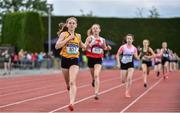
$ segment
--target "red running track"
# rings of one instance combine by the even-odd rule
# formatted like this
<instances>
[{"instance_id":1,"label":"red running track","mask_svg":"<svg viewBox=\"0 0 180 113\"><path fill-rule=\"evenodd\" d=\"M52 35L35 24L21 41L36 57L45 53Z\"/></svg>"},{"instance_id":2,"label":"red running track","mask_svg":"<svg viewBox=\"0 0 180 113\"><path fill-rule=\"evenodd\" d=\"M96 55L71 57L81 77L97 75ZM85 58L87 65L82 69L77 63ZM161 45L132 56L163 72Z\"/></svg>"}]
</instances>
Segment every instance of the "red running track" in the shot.
<instances>
[{"instance_id":1,"label":"red running track","mask_svg":"<svg viewBox=\"0 0 180 113\"><path fill-rule=\"evenodd\" d=\"M124 97L124 84L121 83L119 70L103 70L100 77L101 81L100 96L100 100L94 100L94 90L91 85L91 78L89 70L85 70L80 72L77 79L77 83L78 89L77 98L75 106L75 112L180 112L180 87L179 83L180 79L180 71L169 73L169 79L165 80L161 77L156 77L153 70L148 77L148 88L143 88L142 71L136 71L133 77L132 92L132 98L128 99ZM61 73L54 73L49 75L20 77L4 78L0 78L0 112L68 112L67 106L69 101L68 93L66 90L65 82Z\"/></svg>"}]
</instances>

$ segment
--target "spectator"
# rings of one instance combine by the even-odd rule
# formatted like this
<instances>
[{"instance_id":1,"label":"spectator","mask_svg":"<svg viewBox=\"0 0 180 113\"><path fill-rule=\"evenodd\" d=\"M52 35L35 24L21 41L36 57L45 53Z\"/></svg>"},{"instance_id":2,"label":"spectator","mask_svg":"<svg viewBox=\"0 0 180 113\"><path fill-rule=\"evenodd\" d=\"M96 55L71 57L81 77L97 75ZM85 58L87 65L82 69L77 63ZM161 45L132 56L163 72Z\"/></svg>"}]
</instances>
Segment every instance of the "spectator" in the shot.
<instances>
[{"instance_id":1,"label":"spectator","mask_svg":"<svg viewBox=\"0 0 180 113\"><path fill-rule=\"evenodd\" d=\"M88 62L88 57L87 59L86 55L83 54L82 57L82 61L83 65L81 66L86 67Z\"/></svg>"},{"instance_id":2,"label":"spectator","mask_svg":"<svg viewBox=\"0 0 180 113\"><path fill-rule=\"evenodd\" d=\"M18 54L19 59L20 63L20 70L23 66L23 61L24 55L24 51L25 50L21 49Z\"/></svg>"},{"instance_id":3,"label":"spectator","mask_svg":"<svg viewBox=\"0 0 180 113\"><path fill-rule=\"evenodd\" d=\"M53 61L54 55L53 57L53 52L51 51L47 56L47 67L48 69L53 67Z\"/></svg>"},{"instance_id":4,"label":"spectator","mask_svg":"<svg viewBox=\"0 0 180 113\"><path fill-rule=\"evenodd\" d=\"M11 61L11 57L7 48L1 55L4 57L4 71L3 75L10 74L11 68L10 69Z\"/></svg>"},{"instance_id":5,"label":"spectator","mask_svg":"<svg viewBox=\"0 0 180 113\"><path fill-rule=\"evenodd\" d=\"M41 65L44 59L44 55L46 55L42 52L41 51L38 55L38 68L41 68Z\"/></svg>"},{"instance_id":6,"label":"spectator","mask_svg":"<svg viewBox=\"0 0 180 113\"><path fill-rule=\"evenodd\" d=\"M19 65L20 64L19 57L15 52L12 56L12 61L14 68L17 68Z\"/></svg>"}]
</instances>

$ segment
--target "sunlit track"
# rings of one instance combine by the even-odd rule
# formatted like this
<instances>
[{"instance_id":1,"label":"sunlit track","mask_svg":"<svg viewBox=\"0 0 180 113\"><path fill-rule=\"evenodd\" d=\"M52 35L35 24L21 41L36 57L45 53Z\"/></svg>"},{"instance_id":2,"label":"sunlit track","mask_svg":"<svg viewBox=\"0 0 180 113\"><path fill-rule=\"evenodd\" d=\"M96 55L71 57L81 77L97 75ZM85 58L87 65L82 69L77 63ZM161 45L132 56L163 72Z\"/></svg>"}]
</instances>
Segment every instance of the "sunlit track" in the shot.
<instances>
[{"instance_id":1,"label":"sunlit track","mask_svg":"<svg viewBox=\"0 0 180 113\"><path fill-rule=\"evenodd\" d=\"M55 95L61 94L67 92L67 90L62 90L64 91L59 91L49 94L45 95L32 98L31 98L24 100L12 103L5 105L0 106L0 108L2 108L14 105L21 104L22 103L31 101L44 98L49 97ZM117 77L118 78L113 78L106 80L101 81L101 83L110 82L114 81L112 80L116 80L119 78ZM89 86L92 86L89 84L84 84L86 85L82 85L78 87L79 89L82 88Z\"/></svg>"},{"instance_id":2,"label":"sunlit track","mask_svg":"<svg viewBox=\"0 0 180 113\"><path fill-rule=\"evenodd\" d=\"M24 84L20 85L21 87L23 87L23 89L18 87L19 90L16 89L13 89L13 90L16 90L12 92L9 93L10 92L2 93L2 91L0 92L1 93L0 98L5 96L9 96L9 95L18 94L18 93L27 93L27 92L35 91L35 90L41 90L41 85L42 83L41 82L37 84L36 86L38 86L38 87L33 87L29 89L29 87L26 87L24 88L24 86L26 86L26 85L24 85ZM43 85L42 89L45 89L47 87L48 88L58 87L59 85L63 84L64 85L64 80L63 79L59 79L60 78L60 76L58 77L58 80L55 79L53 80L53 79L52 80L51 79L49 81L51 84L47 84L45 85L46 87L44 87L44 85ZM120 78L117 76L117 78L109 78L107 79L108 82L109 80L114 80ZM86 79L86 77L79 81L78 82L84 81L83 82L87 83L88 80L83 80ZM32 83L34 84L34 83L36 83L36 82L31 82L31 84L28 84L27 86L33 86ZM3 90L6 91L6 90L10 90L11 91L10 89L7 88ZM103 81L106 81L106 80L103 80ZM9 88L12 88L12 87L9 87ZM39 86L38 84L40 84ZM25 90L22 90L25 89ZM49 86L49 85L51 85ZM56 78L57 78L57 77ZM55 82L56 81L56 82ZM46 83L46 82L45 82ZM52 84L53 83L53 84ZM28 89L27 89L28 88Z\"/></svg>"},{"instance_id":3,"label":"sunlit track","mask_svg":"<svg viewBox=\"0 0 180 113\"><path fill-rule=\"evenodd\" d=\"M126 84L122 84L115 86L109 89L103 91L99 93L101 95L105 93L107 93L111 91L121 87L125 85ZM87 100L94 97L94 95L90 95L92 96L89 96L85 98L79 100L74 103L77 104L79 103ZM64 105L66 106L63 106L54 110L53 110L48 113L52 113L57 112L57 111L68 107L68 105ZM137 78L132 81L134 82L141 79L141 77Z\"/></svg>"},{"instance_id":4,"label":"sunlit track","mask_svg":"<svg viewBox=\"0 0 180 113\"><path fill-rule=\"evenodd\" d=\"M28 80L21 80L21 81L16 82L16 79L18 80L17 78L16 79L14 79L14 81L10 82L9 84L3 84L3 86L5 86L5 87L0 87L0 90L7 89L8 88L16 87L22 85L22 84L31 84L33 82L35 83L35 82L44 82L48 80L51 80L51 79L54 80L54 78L50 78L50 76L49 75L47 76L46 74L44 78L43 77L40 77L40 79L34 80L34 79L30 80L28 79ZM57 74L55 75L57 79ZM4 81L1 81L2 84ZM30 76L27 77L30 78ZM48 77L47 79L46 77ZM51 75L54 76L54 75ZM15 82L14 82L15 81Z\"/></svg>"},{"instance_id":5,"label":"sunlit track","mask_svg":"<svg viewBox=\"0 0 180 113\"><path fill-rule=\"evenodd\" d=\"M120 113L123 113L128 109L140 99L152 89L160 83L163 79L162 77L161 79L160 79L154 84L144 92L133 101L126 107L122 110L121 109Z\"/></svg>"},{"instance_id":6,"label":"sunlit track","mask_svg":"<svg viewBox=\"0 0 180 113\"><path fill-rule=\"evenodd\" d=\"M26 93L34 91L39 90L50 88L57 87L57 84L53 85L49 85L44 87L35 88L21 91L14 92L12 93L2 94L1 93L0 98L3 97L7 96L14 95L21 93L22 95L22 93ZM102 83L105 82L118 79L119 78L112 78L114 79L110 79L102 81ZM88 83L87 85L89 85Z\"/></svg>"},{"instance_id":7,"label":"sunlit track","mask_svg":"<svg viewBox=\"0 0 180 113\"><path fill-rule=\"evenodd\" d=\"M135 71L133 79L132 92L134 96L130 99L125 99L123 95L124 93L124 84L121 83L120 74L120 70L112 70L108 71L104 70L101 76L101 81L100 100L96 101L93 99L94 95L93 93L93 89L91 85L91 77L89 72L82 72L77 80L78 82L78 89L77 100L75 103L75 112L95 112L93 111L100 112L123 112L143 111L145 104L140 104L148 97L145 95L152 95L160 89L164 89L163 85L175 83L180 79L179 75L179 71L177 72L173 72L169 74L169 79L163 81L162 75L157 78L153 71L152 71L148 77L148 87L146 90L143 86L142 71ZM51 113L56 112L68 112L68 103L69 99L67 90L65 88L65 83L63 77L59 75L61 83L54 83L53 80L55 79L49 79L49 83L53 82L53 84L39 85L39 87L35 87L31 89L27 89L20 90L16 92L11 92L6 94L0 95L3 101L1 101L0 112L47 112ZM172 111L180 112L180 109L176 108L175 106L171 105L173 107ZM142 105L141 110L140 110L137 105ZM10 97L14 97L12 102ZM6 101L6 98L8 101L4 104L2 103ZM22 97L26 95L28 97ZM50 104L44 104L48 102ZM167 109L170 109L167 105ZM157 109L154 106L153 109ZM180 88L180 87L178 85L176 86ZM174 89L175 88L173 84ZM158 97L153 97L156 98ZM165 98L164 101L165 103Z\"/></svg>"}]
</instances>

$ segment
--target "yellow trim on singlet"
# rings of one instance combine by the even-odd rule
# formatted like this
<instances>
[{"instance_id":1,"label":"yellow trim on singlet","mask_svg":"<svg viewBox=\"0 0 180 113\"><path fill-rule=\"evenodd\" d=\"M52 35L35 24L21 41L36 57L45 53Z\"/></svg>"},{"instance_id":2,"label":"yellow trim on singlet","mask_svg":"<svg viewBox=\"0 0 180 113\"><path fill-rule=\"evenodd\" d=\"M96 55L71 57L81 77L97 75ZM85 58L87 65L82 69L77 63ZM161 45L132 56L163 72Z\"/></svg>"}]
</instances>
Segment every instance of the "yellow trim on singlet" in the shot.
<instances>
[{"instance_id":1,"label":"yellow trim on singlet","mask_svg":"<svg viewBox=\"0 0 180 113\"><path fill-rule=\"evenodd\" d=\"M60 53L60 55L66 58L78 58L79 56L79 50L80 36L79 38L77 33L75 33L75 38L73 39L68 41L64 46L63 48L62 46L62 49ZM65 36L64 39L68 38L70 34L67 32L65 32ZM76 52L71 51L69 52L68 53L69 49L69 47L73 49L79 49L77 50L76 51Z\"/></svg>"}]
</instances>

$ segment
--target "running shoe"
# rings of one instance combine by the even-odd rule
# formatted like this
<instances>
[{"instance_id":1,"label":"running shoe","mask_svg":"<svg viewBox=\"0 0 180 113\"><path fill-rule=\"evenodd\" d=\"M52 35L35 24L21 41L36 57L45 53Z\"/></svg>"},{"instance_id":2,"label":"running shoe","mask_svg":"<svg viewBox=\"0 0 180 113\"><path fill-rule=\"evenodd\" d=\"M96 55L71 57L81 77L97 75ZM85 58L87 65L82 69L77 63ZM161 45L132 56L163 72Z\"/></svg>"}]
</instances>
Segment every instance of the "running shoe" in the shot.
<instances>
[{"instance_id":1,"label":"running shoe","mask_svg":"<svg viewBox=\"0 0 180 113\"><path fill-rule=\"evenodd\" d=\"M160 73L161 72L157 72L157 77L159 77Z\"/></svg>"},{"instance_id":2,"label":"running shoe","mask_svg":"<svg viewBox=\"0 0 180 113\"><path fill-rule=\"evenodd\" d=\"M70 111L74 111L74 108L72 104L71 103L68 107L68 108Z\"/></svg>"},{"instance_id":3,"label":"running shoe","mask_svg":"<svg viewBox=\"0 0 180 113\"><path fill-rule=\"evenodd\" d=\"M131 98L131 95L130 94L126 92L125 95L126 98Z\"/></svg>"},{"instance_id":4,"label":"running shoe","mask_svg":"<svg viewBox=\"0 0 180 113\"><path fill-rule=\"evenodd\" d=\"M98 94L96 94L94 98L95 100L99 100Z\"/></svg>"},{"instance_id":5,"label":"running shoe","mask_svg":"<svg viewBox=\"0 0 180 113\"><path fill-rule=\"evenodd\" d=\"M95 87L95 80L92 80L92 87Z\"/></svg>"},{"instance_id":6,"label":"running shoe","mask_svg":"<svg viewBox=\"0 0 180 113\"><path fill-rule=\"evenodd\" d=\"M147 87L147 83L144 83L144 87L146 88Z\"/></svg>"},{"instance_id":7,"label":"running shoe","mask_svg":"<svg viewBox=\"0 0 180 113\"><path fill-rule=\"evenodd\" d=\"M69 91L70 90L70 86L67 86L67 90Z\"/></svg>"},{"instance_id":8,"label":"running shoe","mask_svg":"<svg viewBox=\"0 0 180 113\"><path fill-rule=\"evenodd\" d=\"M164 80L167 79L169 78L167 77L169 76L165 75L163 76Z\"/></svg>"}]
</instances>

